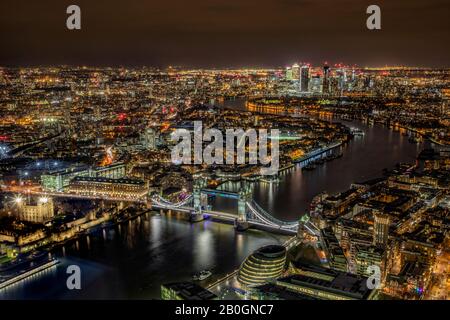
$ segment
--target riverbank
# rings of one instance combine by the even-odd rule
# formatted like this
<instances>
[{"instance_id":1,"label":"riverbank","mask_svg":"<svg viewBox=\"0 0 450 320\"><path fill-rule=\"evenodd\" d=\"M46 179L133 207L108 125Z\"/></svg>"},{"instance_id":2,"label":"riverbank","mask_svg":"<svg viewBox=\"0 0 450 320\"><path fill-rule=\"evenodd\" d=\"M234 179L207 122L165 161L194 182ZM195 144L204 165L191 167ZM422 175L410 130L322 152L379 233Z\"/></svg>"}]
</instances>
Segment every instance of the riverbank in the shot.
<instances>
[{"instance_id":1,"label":"riverbank","mask_svg":"<svg viewBox=\"0 0 450 320\"><path fill-rule=\"evenodd\" d=\"M160 214L146 213L135 219L67 243L63 247L52 250L52 255L60 261L54 272L41 273L29 281L21 282L21 286L12 286L0 293L0 299L159 299L161 286L166 283L192 280L192 275L202 270L211 270L213 275L199 284L206 286L215 282L239 267L243 260L255 250L266 245L283 243L290 237L252 229L242 232L236 232L232 224L217 223L207 220L192 224L177 212ZM80 266L82 272L83 290L67 290L66 285L67 276L66 267L72 264ZM42 293L43 287L50 288Z\"/></svg>"},{"instance_id":2,"label":"riverbank","mask_svg":"<svg viewBox=\"0 0 450 320\"><path fill-rule=\"evenodd\" d=\"M367 117L362 117L355 116L351 118L351 120L363 121L361 122L369 123L373 125L375 123L390 127L392 130L395 126L402 129L412 132L421 136L422 138L427 140L437 145L442 146L450 147L450 145L439 141L431 137L415 128L411 127L398 123L393 124L388 121L376 120L378 119ZM344 120L348 121L349 119L349 118L342 115L337 114L333 114L333 118L341 119Z\"/></svg>"},{"instance_id":3,"label":"riverbank","mask_svg":"<svg viewBox=\"0 0 450 320\"><path fill-rule=\"evenodd\" d=\"M42 261L38 261L34 260L29 261L29 265L23 269L22 263L13 266L8 270L8 274L4 275L0 275L0 290L5 289L10 286L29 277L47 269L57 265L59 263L58 259L50 258Z\"/></svg>"}]
</instances>

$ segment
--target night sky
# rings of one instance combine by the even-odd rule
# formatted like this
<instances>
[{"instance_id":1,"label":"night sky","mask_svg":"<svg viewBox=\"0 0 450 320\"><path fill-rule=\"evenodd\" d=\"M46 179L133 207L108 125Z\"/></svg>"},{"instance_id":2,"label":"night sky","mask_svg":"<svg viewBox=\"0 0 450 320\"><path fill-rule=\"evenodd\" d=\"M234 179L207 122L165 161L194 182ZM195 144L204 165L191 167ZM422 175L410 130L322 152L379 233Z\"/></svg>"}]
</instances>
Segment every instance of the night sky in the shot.
<instances>
[{"instance_id":1,"label":"night sky","mask_svg":"<svg viewBox=\"0 0 450 320\"><path fill-rule=\"evenodd\" d=\"M0 4L0 66L52 65L62 64L108 66L161 66L175 65L189 67L275 67L288 65L296 61L302 61L320 64L325 61L368 66L400 65L442 67L450 67L450 0L160 0L2 0ZM371 4L378 4L382 10L382 30L372 32L366 28L366 7ZM82 14L82 31L69 31L66 27L66 7L71 4L80 5Z\"/></svg>"}]
</instances>

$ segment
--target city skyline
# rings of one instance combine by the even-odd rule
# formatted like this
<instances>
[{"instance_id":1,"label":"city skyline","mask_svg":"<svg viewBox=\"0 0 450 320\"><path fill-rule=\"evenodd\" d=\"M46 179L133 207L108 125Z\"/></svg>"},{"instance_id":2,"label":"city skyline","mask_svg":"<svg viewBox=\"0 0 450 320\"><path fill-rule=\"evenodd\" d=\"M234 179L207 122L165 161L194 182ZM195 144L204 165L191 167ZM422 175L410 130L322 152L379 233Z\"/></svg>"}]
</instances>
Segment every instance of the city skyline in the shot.
<instances>
[{"instance_id":1,"label":"city skyline","mask_svg":"<svg viewBox=\"0 0 450 320\"><path fill-rule=\"evenodd\" d=\"M3 41L3 49L0 55L0 66L75 65L108 66L157 66L180 65L193 68L224 67L277 67L300 59L317 65L332 60L348 64L353 63L363 66L379 67L387 65L398 65L428 67L450 67L450 61L448 57L449 45L445 38L449 28L448 9L443 0L421 1L380 1L382 30L367 30L366 25L366 10L372 1L340 0L337 5L335 1L266 0L262 2L216 1L212 2L192 1L188 5L180 1L164 3L146 3L142 1L130 1L126 3L111 1L106 5L84 1L77 2L81 9L82 30L69 30L65 27L66 9L72 3L68 1L41 1L37 3L22 1L1 4L1 23L0 34Z\"/></svg>"}]
</instances>

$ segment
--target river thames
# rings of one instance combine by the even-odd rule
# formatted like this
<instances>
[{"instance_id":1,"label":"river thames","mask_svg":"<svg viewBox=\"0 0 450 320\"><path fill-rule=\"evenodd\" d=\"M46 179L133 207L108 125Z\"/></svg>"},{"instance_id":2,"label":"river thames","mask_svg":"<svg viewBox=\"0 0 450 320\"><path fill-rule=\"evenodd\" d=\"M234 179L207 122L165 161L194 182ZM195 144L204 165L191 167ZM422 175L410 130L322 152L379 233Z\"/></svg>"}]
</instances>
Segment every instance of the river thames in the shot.
<instances>
[{"instance_id":1,"label":"river thames","mask_svg":"<svg viewBox=\"0 0 450 320\"><path fill-rule=\"evenodd\" d=\"M104 229L55 249L53 253L61 262L58 266L20 282L5 290L0 291L0 299L119 299L124 298L147 299L158 299L160 295L160 287L163 283L190 280L193 274L203 269L212 269L213 275L204 284L210 283L235 270L252 251L264 245L284 242L288 237L251 229L241 233L235 231L232 225L207 221L191 224L179 214L161 215L148 212L136 219L108 229ZM278 218L284 220L296 220L307 210L311 199L320 192L336 193L347 190L351 183L363 181L382 176L382 168L392 168L397 162L413 162L420 151L424 148L424 144L410 144L407 137L382 125L377 124L370 126L358 121L339 121L349 126L361 129L366 134L354 138L349 144L343 147L343 157L326 163L312 171L303 171L297 166L282 172L279 184L255 183L253 197L264 208ZM82 269L82 289L69 291L66 286L66 267L71 264L78 264ZM234 213L237 209L237 204L231 199L217 198L212 201L213 208Z\"/></svg>"},{"instance_id":2,"label":"river thames","mask_svg":"<svg viewBox=\"0 0 450 320\"><path fill-rule=\"evenodd\" d=\"M349 127L358 128L364 132L364 136L357 136L348 144L342 147L343 157L324 164L311 171L302 171L299 165L280 173L280 183L271 184L262 182L256 183L254 187L253 198L267 211L282 220L296 220L307 210L312 199L316 195L324 191L330 194L341 192L349 188L352 182L361 182L380 177L384 168L392 169L399 162L414 163L417 155L429 143L408 143L408 137L381 124L368 125L360 121L347 121L331 118L322 120L342 123ZM228 199L218 198L213 201L215 208L230 212L236 212L237 208L236 204ZM237 110L245 110L245 100L237 99L228 102L226 106ZM234 185L230 183L225 189L235 189Z\"/></svg>"}]
</instances>

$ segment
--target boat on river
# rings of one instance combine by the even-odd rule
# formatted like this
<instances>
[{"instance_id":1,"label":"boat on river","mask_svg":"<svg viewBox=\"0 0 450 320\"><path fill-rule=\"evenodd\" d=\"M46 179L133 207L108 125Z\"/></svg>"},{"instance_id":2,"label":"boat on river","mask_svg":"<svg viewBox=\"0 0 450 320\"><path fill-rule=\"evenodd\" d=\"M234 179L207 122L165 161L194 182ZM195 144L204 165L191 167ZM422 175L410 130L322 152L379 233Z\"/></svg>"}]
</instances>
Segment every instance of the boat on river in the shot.
<instances>
[{"instance_id":1,"label":"boat on river","mask_svg":"<svg viewBox=\"0 0 450 320\"><path fill-rule=\"evenodd\" d=\"M208 270L203 270L198 273L194 274L192 278L196 281L200 281L204 280L208 278L212 275L212 272Z\"/></svg>"}]
</instances>

